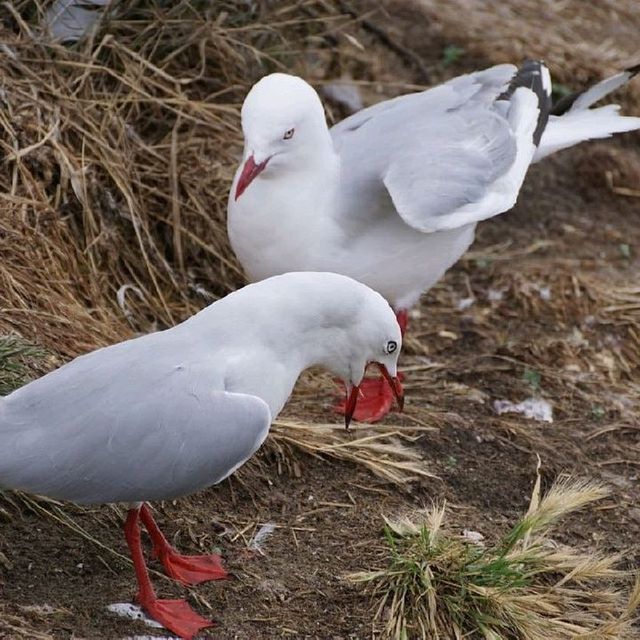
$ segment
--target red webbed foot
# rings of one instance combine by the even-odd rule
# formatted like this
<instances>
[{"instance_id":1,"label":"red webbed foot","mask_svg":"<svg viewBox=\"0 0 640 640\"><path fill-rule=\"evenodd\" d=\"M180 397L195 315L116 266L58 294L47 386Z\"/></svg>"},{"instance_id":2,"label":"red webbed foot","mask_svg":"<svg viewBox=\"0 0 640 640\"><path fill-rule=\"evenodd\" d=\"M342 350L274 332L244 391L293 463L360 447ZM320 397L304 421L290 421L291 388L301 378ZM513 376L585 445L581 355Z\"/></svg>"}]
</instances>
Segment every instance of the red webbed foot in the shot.
<instances>
[{"instance_id":1,"label":"red webbed foot","mask_svg":"<svg viewBox=\"0 0 640 640\"><path fill-rule=\"evenodd\" d=\"M154 540L154 548L166 551L172 549L157 527L147 506L143 504L139 507L134 507L129 510L124 526L125 536L131 553L139 589L136 600L146 613L169 630L186 640L191 640L201 629L214 626L212 621L204 618L198 614L183 600L162 600L157 598L146 567L141 541L139 519L143 520Z\"/></svg>"},{"instance_id":2,"label":"red webbed foot","mask_svg":"<svg viewBox=\"0 0 640 640\"><path fill-rule=\"evenodd\" d=\"M167 574L174 579L186 585L195 585L207 581L224 579L229 577L229 573L223 567L221 557L216 554L193 556L180 555L172 549L154 552L154 556L159 558L165 568Z\"/></svg>"},{"instance_id":3,"label":"red webbed foot","mask_svg":"<svg viewBox=\"0 0 640 640\"><path fill-rule=\"evenodd\" d=\"M141 598L139 594L136 600L148 615L161 624L167 629L185 640L191 640L202 629L215 626L214 622L203 617L194 611L186 601L177 599L173 600L166 600L153 598Z\"/></svg>"},{"instance_id":4,"label":"red webbed foot","mask_svg":"<svg viewBox=\"0 0 640 640\"><path fill-rule=\"evenodd\" d=\"M230 576L222 565L222 558L216 554L193 556L181 555L171 546L157 525L148 506L143 504L140 509L140 516L151 537L153 545L153 557L159 559L165 568L168 575L181 583L188 585L195 585L206 581L224 579Z\"/></svg>"}]
</instances>

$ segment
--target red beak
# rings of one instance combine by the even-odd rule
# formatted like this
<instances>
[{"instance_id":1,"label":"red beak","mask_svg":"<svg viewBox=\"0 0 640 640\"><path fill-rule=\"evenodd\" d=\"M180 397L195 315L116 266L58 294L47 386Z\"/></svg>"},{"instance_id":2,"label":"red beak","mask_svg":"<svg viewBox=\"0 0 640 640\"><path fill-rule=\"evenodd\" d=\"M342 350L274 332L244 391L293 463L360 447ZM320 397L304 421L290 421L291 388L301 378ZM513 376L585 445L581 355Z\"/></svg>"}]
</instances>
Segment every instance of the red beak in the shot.
<instances>
[{"instance_id":1,"label":"red beak","mask_svg":"<svg viewBox=\"0 0 640 640\"><path fill-rule=\"evenodd\" d=\"M404 405L404 392L400 380L396 377L392 377L385 366L380 363L376 363L382 375L391 388L396 400L398 406L398 410L402 413ZM346 400L344 413L345 417L345 426L348 430L353 415L355 411L360 391L358 386L353 386Z\"/></svg>"},{"instance_id":2,"label":"red beak","mask_svg":"<svg viewBox=\"0 0 640 640\"><path fill-rule=\"evenodd\" d=\"M250 184L265 168L270 158L267 158L262 162L256 165L253 154L246 161L236 186L235 198L236 202L237 200L247 188Z\"/></svg>"},{"instance_id":3,"label":"red beak","mask_svg":"<svg viewBox=\"0 0 640 640\"><path fill-rule=\"evenodd\" d=\"M356 406L359 395L359 386L353 386L348 396L346 401L344 413L345 417L345 428L349 430L350 423L353 415L355 411Z\"/></svg>"},{"instance_id":4,"label":"red beak","mask_svg":"<svg viewBox=\"0 0 640 640\"><path fill-rule=\"evenodd\" d=\"M398 377L391 377L386 367L380 363L376 363L381 373L391 388L396 400L399 412L402 412L404 407L404 394L401 382Z\"/></svg>"}]
</instances>

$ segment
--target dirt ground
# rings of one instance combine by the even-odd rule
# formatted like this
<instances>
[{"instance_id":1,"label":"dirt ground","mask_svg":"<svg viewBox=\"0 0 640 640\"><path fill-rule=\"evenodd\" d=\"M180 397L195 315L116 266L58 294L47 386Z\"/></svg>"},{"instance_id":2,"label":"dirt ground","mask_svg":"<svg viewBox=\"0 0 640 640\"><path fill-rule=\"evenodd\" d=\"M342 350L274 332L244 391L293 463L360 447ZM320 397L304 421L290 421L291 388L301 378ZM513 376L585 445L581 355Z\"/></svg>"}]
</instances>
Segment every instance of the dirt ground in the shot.
<instances>
[{"instance_id":1,"label":"dirt ground","mask_svg":"<svg viewBox=\"0 0 640 640\"><path fill-rule=\"evenodd\" d=\"M609 500L568 520L559 537L566 542L623 553L629 568L640 562L640 446L638 369L640 346L632 324L638 319L637 302L624 302L640 273L640 198L614 193L605 176L609 171L615 186L637 189L640 176L639 134L632 134L566 151L531 169L515 210L480 225L473 250L427 295L412 318L409 338L400 362L406 373L406 411L386 420L397 425L425 424L434 428L418 442L426 467L437 476L401 490L352 465L297 455L298 474L277 473L277 460L268 458L265 477L240 475L209 491L174 504L157 505L158 520L172 540L184 551L220 548L235 577L230 581L205 584L189 591L191 604L220 623L208 633L215 638L366 638L376 635L369 597L343 579L346 572L375 567L383 514L392 516L445 498L458 527L477 530L490 539L503 533L527 507L539 455L545 482L565 472L604 481L612 492ZM6 614L27 618L34 628L57 638L115 639L160 632L106 612L107 604L131 599L135 591L132 567L109 551L127 552L115 508L67 511L103 548L38 513L8 509L0 514L0 597ZM462 57L446 68L441 65L444 44L434 37L430 44L412 47L438 79L483 66L487 61ZM514 414L496 415L493 400L521 401L530 396L546 398L554 409L554 423L537 422ZM264 555L247 553L247 544L262 523L278 525L264 544ZM186 590L155 575L158 590L166 597L184 594ZM318 404L317 418L330 420L331 386ZM295 396L285 415L311 419L299 414L300 396ZM395 61L406 82L415 78L416 70ZM0 638L22 637L15 631L0 629Z\"/></svg>"}]
</instances>

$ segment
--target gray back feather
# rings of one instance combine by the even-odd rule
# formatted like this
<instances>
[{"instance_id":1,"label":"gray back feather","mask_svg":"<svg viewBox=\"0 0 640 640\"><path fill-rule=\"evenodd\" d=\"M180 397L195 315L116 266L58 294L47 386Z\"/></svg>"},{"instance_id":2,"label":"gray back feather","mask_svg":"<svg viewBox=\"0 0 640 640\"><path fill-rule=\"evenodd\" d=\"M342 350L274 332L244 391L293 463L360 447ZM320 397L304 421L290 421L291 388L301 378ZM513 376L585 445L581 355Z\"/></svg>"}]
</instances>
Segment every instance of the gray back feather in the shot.
<instances>
[{"instance_id":1,"label":"gray back feather","mask_svg":"<svg viewBox=\"0 0 640 640\"><path fill-rule=\"evenodd\" d=\"M266 437L271 419L267 404L257 397L223 391L223 370L213 362L193 356L194 350L185 331L170 330L118 344L83 356L20 389L0 400L0 487L18 489L82 503L126 501L130 502L172 498L203 488L220 481L251 456Z\"/></svg>"},{"instance_id":2,"label":"gray back feather","mask_svg":"<svg viewBox=\"0 0 640 640\"><path fill-rule=\"evenodd\" d=\"M331 131L337 151L340 155L342 172L341 213L344 217L365 216L383 197L386 190L399 214L408 225L424 232L453 227L451 218L459 208L482 199L494 181L506 173L514 162L517 146L506 117L505 102L495 100L505 89L516 70L512 65L500 65L484 71L460 77L425 92L404 96L375 105L354 115L335 126ZM365 190L371 201L362 202ZM360 188L366 182L368 190Z\"/></svg>"}]
</instances>

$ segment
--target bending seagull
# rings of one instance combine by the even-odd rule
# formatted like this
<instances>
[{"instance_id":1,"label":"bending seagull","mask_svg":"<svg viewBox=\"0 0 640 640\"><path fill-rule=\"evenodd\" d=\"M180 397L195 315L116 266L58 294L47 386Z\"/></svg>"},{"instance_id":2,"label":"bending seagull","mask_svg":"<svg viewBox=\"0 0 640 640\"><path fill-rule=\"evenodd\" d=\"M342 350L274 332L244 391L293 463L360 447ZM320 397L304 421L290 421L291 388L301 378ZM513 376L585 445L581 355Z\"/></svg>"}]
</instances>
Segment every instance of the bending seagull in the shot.
<instances>
[{"instance_id":1,"label":"bending seagull","mask_svg":"<svg viewBox=\"0 0 640 640\"><path fill-rule=\"evenodd\" d=\"M156 596L145 565L140 538L140 519L150 534L155 552L171 577L190 585L227 576L219 556L181 556L172 548L152 518L146 501L171 499L209 487L229 476L252 456L265 440L271 423L285 404L301 371L313 365L322 365L341 378L351 390L348 397L347 426L358 397L358 388L368 362L376 362L402 402L395 371L402 337L393 312L381 295L345 276L328 273L290 273L248 286L215 303L178 326L91 352L0 399L0 488L17 489L83 504L121 502L131 503L124 528L138 583L137 601L156 620L184 639L213 624L195 613L184 600L160 600Z\"/></svg>"},{"instance_id":2,"label":"bending seagull","mask_svg":"<svg viewBox=\"0 0 640 640\"><path fill-rule=\"evenodd\" d=\"M585 140L640 128L640 118L619 116L616 104L590 109L594 103L629 80L640 67L621 73L558 105L549 116L551 84L546 66L530 60L519 70L507 64L453 79L432 89L387 100L356 113L328 130L319 96L303 79L278 73L264 77L249 92L242 108L242 126L245 140L244 155L233 182L228 207L228 232L232 246L251 281L292 270L321 270L346 274L380 292L394 308L404 333L408 310L462 255L473 241L476 223L513 207L530 163ZM390 410L392 397L379 380L367 380L355 418L376 421Z\"/></svg>"}]
</instances>

